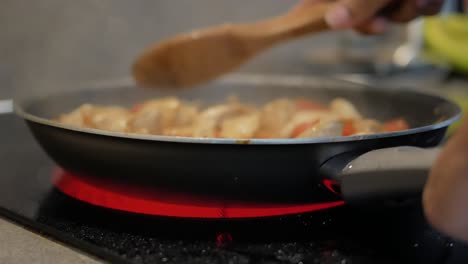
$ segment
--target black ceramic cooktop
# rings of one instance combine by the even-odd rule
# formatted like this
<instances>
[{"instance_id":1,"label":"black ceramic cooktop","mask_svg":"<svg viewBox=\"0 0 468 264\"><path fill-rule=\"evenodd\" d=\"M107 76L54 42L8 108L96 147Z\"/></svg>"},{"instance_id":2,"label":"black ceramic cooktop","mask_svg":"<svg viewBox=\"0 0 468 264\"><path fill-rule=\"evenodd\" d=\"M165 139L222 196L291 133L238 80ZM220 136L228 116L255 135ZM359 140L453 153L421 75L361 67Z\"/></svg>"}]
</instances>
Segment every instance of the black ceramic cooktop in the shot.
<instances>
[{"instance_id":1,"label":"black ceramic cooktop","mask_svg":"<svg viewBox=\"0 0 468 264\"><path fill-rule=\"evenodd\" d=\"M345 206L324 211L305 214L249 220L192 220L188 219L137 215L92 206L69 198L53 187L51 177L54 165L35 142L22 120L10 114L0 115L0 214L37 232L42 233L103 259L115 263L341 263L468 263L468 250L465 246L439 234L430 228L424 220L419 200L391 207L369 208L349 208Z\"/></svg>"}]
</instances>

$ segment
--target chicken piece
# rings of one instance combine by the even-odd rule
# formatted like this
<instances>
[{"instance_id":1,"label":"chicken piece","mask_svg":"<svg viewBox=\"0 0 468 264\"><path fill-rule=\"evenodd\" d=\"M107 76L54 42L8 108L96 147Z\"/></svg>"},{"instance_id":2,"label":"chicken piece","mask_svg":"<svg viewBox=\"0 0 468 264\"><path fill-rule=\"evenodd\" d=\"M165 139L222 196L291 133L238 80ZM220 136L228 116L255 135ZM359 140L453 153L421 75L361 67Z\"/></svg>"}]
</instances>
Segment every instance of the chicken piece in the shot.
<instances>
[{"instance_id":1,"label":"chicken piece","mask_svg":"<svg viewBox=\"0 0 468 264\"><path fill-rule=\"evenodd\" d=\"M342 98L338 98L333 100L330 104L330 108L333 113L340 116L340 118L345 119L361 119L362 117L361 115L351 102Z\"/></svg>"},{"instance_id":2,"label":"chicken piece","mask_svg":"<svg viewBox=\"0 0 468 264\"><path fill-rule=\"evenodd\" d=\"M162 131L163 127L162 121L163 117L163 114L161 110L156 108L152 110L139 112L139 113L134 115L130 121L129 127L131 132L149 134L149 133L156 134Z\"/></svg>"},{"instance_id":3,"label":"chicken piece","mask_svg":"<svg viewBox=\"0 0 468 264\"><path fill-rule=\"evenodd\" d=\"M303 111L295 113L291 119L280 131L279 136L283 138L289 138L292 136L293 132L296 128L298 126L302 124L314 122L318 120L323 124L328 122L337 121L339 118L339 116L331 112L321 111Z\"/></svg>"},{"instance_id":4,"label":"chicken piece","mask_svg":"<svg viewBox=\"0 0 468 264\"><path fill-rule=\"evenodd\" d=\"M333 137L337 137L341 136L343 127L342 123L336 120L334 121L330 121L324 122L320 121L317 126L312 126L312 127L306 130L297 136L296 138L316 138Z\"/></svg>"},{"instance_id":5,"label":"chicken piece","mask_svg":"<svg viewBox=\"0 0 468 264\"><path fill-rule=\"evenodd\" d=\"M266 134L272 137L278 137L282 128L285 127L288 122L294 114L296 110L296 105L294 101L287 99L279 99L272 101L264 106L261 111L260 122L260 128L261 134Z\"/></svg>"},{"instance_id":6,"label":"chicken piece","mask_svg":"<svg viewBox=\"0 0 468 264\"><path fill-rule=\"evenodd\" d=\"M369 119L361 119L353 121L353 125L355 130L355 135L364 135L378 133L381 129L381 124L375 120Z\"/></svg>"},{"instance_id":7,"label":"chicken piece","mask_svg":"<svg viewBox=\"0 0 468 264\"><path fill-rule=\"evenodd\" d=\"M109 107L99 106L84 105L80 109L85 127L120 132L126 132L128 128L128 122L131 116L130 112L124 108L120 107Z\"/></svg>"},{"instance_id":8,"label":"chicken piece","mask_svg":"<svg viewBox=\"0 0 468 264\"><path fill-rule=\"evenodd\" d=\"M261 109L241 104L236 97L229 97L225 103L210 107L201 112L195 104L183 102L174 96L147 101L137 105L128 110L120 107L113 107L95 106L88 104L83 105L71 112L60 116L57 120L64 124L80 127L86 127L114 131L173 136L194 137L252 138L303 138L328 137L372 134L381 131L391 131L404 129L408 127L407 123L399 120L381 124L375 120L369 119L364 119L352 103L342 98L337 98L329 104L329 108L308 99L300 98L294 100L282 98L271 101L265 105Z\"/></svg>"},{"instance_id":9,"label":"chicken piece","mask_svg":"<svg viewBox=\"0 0 468 264\"><path fill-rule=\"evenodd\" d=\"M197 117L199 113L198 107L194 105L184 104L182 104L179 108L175 115L173 120L172 121L172 126L179 127L189 126L193 125L193 124Z\"/></svg>"},{"instance_id":10,"label":"chicken piece","mask_svg":"<svg viewBox=\"0 0 468 264\"><path fill-rule=\"evenodd\" d=\"M191 137L193 133L193 126L187 126L183 127L173 127L164 129L163 134L163 135L167 136L186 137Z\"/></svg>"},{"instance_id":11,"label":"chicken piece","mask_svg":"<svg viewBox=\"0 0 468 264\"><path fill-rule=\"evenodd\" d=\"M260 125L260 114L256 113L249 114L240 116L226 119L221 123L220 137L225 138L239 138L246 139L253 138L257 131Z\"/></svg>"},{"instance_id":12,"label":"chicken piece","mask_svg":"<svg viewBox=\"0 0 468 264\"><path fill-rule=\"evenodd\" d=\"M194 104L190 104L173 97L163 98L164 99L152 100L147 102L141 107L140 111L154 111L155 109L159 109L165 113L163 124L165 127L170 126L185 126L192 123L198 113L198 108Z\"/></svg>"},{"instance_id":13,"label":"chicken piece","mask_svg":"<svg viewBox=\"0 0 468 264\"><path fill-rule=\"evenodd\" d=\"M383 123L381 128L381 132L396 132L404 130L410 129L410 125L409 125L408 121L403 118L395 118L397 119L390 120Z\"/></svg>"},{"instance_id":14,"label":"chicken piece","mask_svg":"<svg viewBox=\"0 0 468 264\"><path fill-rule=\"evenodd\" d=\"M253 110L249 107L248 107L235 103L226 105L224 104L215 106L208 108L199 114L194 125L193 137L216 137L217 131L220 127L221 124L225 119L249 113Z\"/></svg>"},{"instance_id":15,"label":"chicken piece","mask_svg":"<svg viewBox=\"0 0 468 264\"><path fill-rule=\"evenodd\" d=\"M329 111L329 109L325 106L319 102L304 98L300 98L302 97L295 99L295 102L297 110L301 111L305 110L314 111Z\"/></svg>"},{"instance_id":16,"label":"chicken piece","mask_svg":"<svg viewBox=\"0 0 468 264\"><path fill-rule=\"evenodd\" d=\"M85 127L85 124L83 119L82 110L84 108L89 108L93 106L89 105L90 104L85 104L69 113L65 114L59 116L58 121L66 125L69 125L79 127Z\"/></svg>"},{"instance_id":17,"label":"chicken piece","mask_svg":"<svg viewBox=\"0 0 468 264\"><path fill-rule=\"evenodd\" d=\"M148 101L138 107L133 116L130 122L130 127L131 131L155 134L163 134L165 129L173 127L186 126L192 124L199 110L193 105L184 104L179 100L172 97L160 99Z\"/></svg>"}]
</instances>

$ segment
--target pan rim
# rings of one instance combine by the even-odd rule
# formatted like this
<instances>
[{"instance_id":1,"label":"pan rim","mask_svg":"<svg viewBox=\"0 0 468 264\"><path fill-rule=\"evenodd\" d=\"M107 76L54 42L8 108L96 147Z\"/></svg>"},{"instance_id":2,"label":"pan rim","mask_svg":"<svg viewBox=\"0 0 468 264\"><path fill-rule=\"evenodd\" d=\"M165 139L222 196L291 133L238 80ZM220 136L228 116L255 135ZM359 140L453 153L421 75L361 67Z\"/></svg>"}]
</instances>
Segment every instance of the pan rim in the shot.
<instances>
[{"instance_id":1,"label":"pan rim","mask_svg":"<svg viewBox=\"0 0 468 264\"><path fill-rule=\"evenodd\" d=\"M318 138L311 138L291 139L287 138L267 139L241 139L219 138L184 137L155 135L109 131L90 128L81 128L69 125L62 124L52 120L34 115L26 112L17 100L13 100L13 107L16 114L26 120L34 123L75 132L115 138L160 142L175 143L207 144L214 145L296 145L346 142L388 138L406 135L416 134L447 127L459 120L462 113L461 108L455 103L441 95L427 91L422 92L412 88L392 88L392 90L417 93L422 95L435 97L447 103L456 108L456 114L438 123L396 132L378 133L366 135L346 136ZM257 75L253 74L239 74L216 81L223 83L232 83L245 84L249 82L264 82L266 78L276 84L281 80L281 82L291 84L291 82L299 83L303 85L318 80L338 80L331 78L314 78L302 76L294 76L290 75L282 76ZM367 85L344 80L338 82L354 84L363 89L370 89ZM130 84L129 79L122 79L118 82L120 86ZM114 85L116 82L108 82Z\"/></svg>"}]
</instances>

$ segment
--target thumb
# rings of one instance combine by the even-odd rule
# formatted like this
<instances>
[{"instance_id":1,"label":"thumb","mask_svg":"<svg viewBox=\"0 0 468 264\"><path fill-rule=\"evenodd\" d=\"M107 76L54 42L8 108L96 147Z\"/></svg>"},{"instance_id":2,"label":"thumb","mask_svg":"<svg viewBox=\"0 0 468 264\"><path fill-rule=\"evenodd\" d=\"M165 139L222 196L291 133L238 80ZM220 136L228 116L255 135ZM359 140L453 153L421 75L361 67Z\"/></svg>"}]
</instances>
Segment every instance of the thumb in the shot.
<instances>
[{"instance_id":1,"label":"thumb","mask_svg":"<svg viewBox=\"0 0 468 264\"><path fill-rule=\"evenodd\" d=\"M336 3L326 15L325 18L329 26L334 29L344 29L353 27L358 25L366 21L370 21L377 13L387 5L391 0L375 0L371 1L365 0L341 0Z\"/></svg>"}]
</instances>

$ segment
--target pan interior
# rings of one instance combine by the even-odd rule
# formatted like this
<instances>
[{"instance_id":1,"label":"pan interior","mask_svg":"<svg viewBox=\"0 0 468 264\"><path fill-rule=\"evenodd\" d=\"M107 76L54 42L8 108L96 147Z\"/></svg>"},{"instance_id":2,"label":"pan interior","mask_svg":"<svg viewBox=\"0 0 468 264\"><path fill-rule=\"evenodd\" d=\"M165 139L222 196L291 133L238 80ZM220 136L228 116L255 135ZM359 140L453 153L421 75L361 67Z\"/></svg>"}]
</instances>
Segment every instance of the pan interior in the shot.
<instances>
[{"instance_id":1,"label":"pan interior","mask_svg":"<svg viewBox=\"0 0 468 264\"><path fill-rule=\"evenodd\" d=\"M176 96L186 100L197 101L203 106L224 102L230 96L236 96L243 102L256 105L260 105L272 100L282 97L304 97L325 103L329 102L335 98L340 97L350 100L364 116L382 121L403 117L409 122L412 130L424 128L431 129L433 125L446 126L455 121L460 114L460 110L455 104L439 96L423 93L408 89L384 89L376 87L366 87L346 82L313 79L314 81L298 83L267 83L217 82L201 87L191 89L179 90L164 89L152 90L138 88L131 85L123 85L111 87L100 87L71 92L65 92L41 97L20 99L16 101L17 112L29 119L34 118L34 121L45 121L49 122L60 114L68 112L85 103L108 105L130 106L147 99L169 96Z\"/></svg>"}]
</instances>

